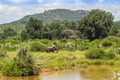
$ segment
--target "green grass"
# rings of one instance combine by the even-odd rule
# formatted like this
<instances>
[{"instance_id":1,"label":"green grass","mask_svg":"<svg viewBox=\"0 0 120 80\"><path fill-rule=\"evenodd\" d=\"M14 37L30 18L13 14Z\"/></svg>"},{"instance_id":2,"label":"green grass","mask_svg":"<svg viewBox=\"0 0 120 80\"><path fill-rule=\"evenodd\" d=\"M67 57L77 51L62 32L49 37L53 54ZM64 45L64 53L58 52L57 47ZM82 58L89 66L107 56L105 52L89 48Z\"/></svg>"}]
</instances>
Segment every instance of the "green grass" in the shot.
<instances>
[{"instance_id":1,"label":"green grass","mask_svg":"<svg viewBox=\"0 0 120 80\"><path fill-rule=\"evenodd\" d=\"M65 51L59 51L58 53L54 52L55 53L50 52L52 53L42 52L32 52L34 58L37 65L38 65L43 69L56 69L58 70L63 69L67 69L75 67L87 67L89 65L109 65L120 66L120 61L118 59L120 58L116 59L107 60L105 59L89 59L85 57L85 53L88 51L77 51L79 50L73 51L69 51L63 50ZM7 52L8 55L11 60L15 55L16 57L16 52L14 51L10 52Z\"/></svg>"}]
</instances>

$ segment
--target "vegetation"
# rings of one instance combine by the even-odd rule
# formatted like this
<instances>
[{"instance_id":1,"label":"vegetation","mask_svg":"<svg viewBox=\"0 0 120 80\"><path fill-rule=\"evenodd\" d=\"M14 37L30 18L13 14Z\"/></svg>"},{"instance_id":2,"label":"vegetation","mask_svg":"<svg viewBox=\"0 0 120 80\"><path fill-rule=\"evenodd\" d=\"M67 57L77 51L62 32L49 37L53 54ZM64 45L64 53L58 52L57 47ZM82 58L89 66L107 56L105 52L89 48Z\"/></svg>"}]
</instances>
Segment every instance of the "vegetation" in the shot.
<instances>
[{"instance_id":1,"label":"vegetation","mask_svg":"<svg viewBox=\"0 0 120 80\"><path fill-rule=\"evenodd\" d=\"M3 75L12 76L25 76L38 74L38 68L39 67L35 66L33 58L31 54L29 53L28 52L26 48L24 48L20 50L17 55L14 59L14 60L9 61L6 63L4 65L2 69L2 73Z\"/></svg>"},{"instance_id":2,"label":"vegetation","mask_svg":"<svg viewBox=\"0 0 120 80\"><path fill-rule=\"evenodd\" d=\"M13 29L9 28L7 28L7 30L6 28L2 34L0 34L0 39L9 38L7 37L15 36L17 34Z\"/></svg>"},{"instance_id":3,"label":"vegetation","mask_svg":"<svg viewBox=\"0 0 120 80\"><path fill-rule=\"evenodd\" d=\"M26 26L26 31L23 31L21 34L21 39L24 40L25 40L27 36L28 39L34 39L38 38L38 39L42 38L43 34L43 26L41 21L36 19L30 18L30 19L27 25Z\"/></svg>"},{"instance_id":4,"label":"vegetation","mask_svg":"<svg viewBox=\"0 0 120 80\"><path fill-rule=\"evenodd\" d=\"M35 75L37 74L39 70L37 66L39 66L43 69L44 68L57 69L64 69L74 67L86 67L89 65L97 65L104 64L111 65L120 66L120 38L119 33L120 35L120 29L119 24L113 21L113 17L111 13L103 11L96 9L98 10L92 10L89 14L78 21L55 21L51 23L44 23L40 20L34 17L31 17L27 22L23 20L21 24L25 24L25 28L21 27L23 28L19 31L15 31L19 28L11 29L13 28L4 28L4 30L0 32L1 33L0 38L0 71L3 75L14 76L22 76ZM54 52L49 53L45 52L45 48L49 46L53 46L53 45L57 47L59 49L59 53L52 53ZM52 12L52 10L44 13L45 15L48 14L54 13L54 9ZM18 54L15 53L15 50L22 48L20 47L24 48L18 52ZM32 55L28 50L28 49L22 47L28 47L30 51L34 51ZM55 13L60 13L61 16L61 11L55 9ZM14 24L14 21L13 23L10 24ZM32 57L35 56L35 58Z\"/></svg>"},{"instance_id":5,"label":"vegetation","mask_svg":"<svg viewBox=\"0 0 120 80\"><path fill-rule=\"evenodd\" d=\"M79 23L80 37L82 35L84 37L91 40L98 38L103 38L109 35L110 34L108 34L111 27L112 27L113 21L113 17L111 13L103 11L97 10L92 10L86 17L82 18L82 19Z\"/></svg>"}]
</instances>

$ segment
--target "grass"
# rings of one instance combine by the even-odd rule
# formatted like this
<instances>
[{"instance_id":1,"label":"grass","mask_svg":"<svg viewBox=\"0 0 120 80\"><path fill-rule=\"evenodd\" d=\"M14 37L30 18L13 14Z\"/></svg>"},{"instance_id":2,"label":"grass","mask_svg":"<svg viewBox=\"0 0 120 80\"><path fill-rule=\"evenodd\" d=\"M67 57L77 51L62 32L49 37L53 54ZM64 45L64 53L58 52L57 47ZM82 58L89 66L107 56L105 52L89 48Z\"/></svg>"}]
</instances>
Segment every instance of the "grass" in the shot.
<instances>
[{"instance_id":1,"label":"grass","mask_svg":"<svg viewBox=\"0 0 120 80\"><path fill-rule=\"evenodd\" d=\"M52 53L40 52L36 52L34 53L36 57L37 63L38 64L45 68L51 68L60 69L64 69L70 67L75 66L75 64L74 66L75 62L79 60L84 58L84 52L80 51L74 51L76 52L68 51L60 51L57 53Z\"/></svg>"},{"instance_id":2,"label":"grass","mask_svg":"<svg viewBox=\"0 0 120 80\"><path fill-rule=\"evenodd\" d=\"M86 51L77 51L79 50L73 51L69 51L63 50L65 51L59 51L57 54L56 52L54 53L50 52L52 53L42 52L32 52L34 58L37 65L38 65L43 69L53 69L57 70L55 69L59 70L63 69L67 69L75 67L87 67L89 65L109 65L120 66L120 61L116 59L107 60L101 59L87 59L85 56ZM14 51L10 52L7 52L8 55L11 60L15 55L16 57L16 52Z\"/></svg>"}]
</instances>

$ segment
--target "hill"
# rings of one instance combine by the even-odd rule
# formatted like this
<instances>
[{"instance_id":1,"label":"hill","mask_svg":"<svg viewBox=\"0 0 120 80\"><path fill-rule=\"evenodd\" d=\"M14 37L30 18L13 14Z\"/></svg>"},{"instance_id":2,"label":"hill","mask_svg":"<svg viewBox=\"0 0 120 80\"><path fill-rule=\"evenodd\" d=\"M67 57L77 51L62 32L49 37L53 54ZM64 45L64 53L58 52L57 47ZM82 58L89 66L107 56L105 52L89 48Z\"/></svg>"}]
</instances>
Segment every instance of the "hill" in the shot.
<instances>
[{"instance_id":1,"label":"hill","mask_svg":"<svg viewBox=\"0 0 120 80\"><path fill-rule=\"evenodd\" d=\"M2 31L4 29L9 27L15 29L16 30L20 30L20 31L17 32L20 32L22 30L20 29L24 29L25 24L27 23L30 17L37 18L35 19L41 20L45 23L48 22L61 21L59 22L68 21L75 21L79 20L85 16L89 13L89 11L83 10L78 10L74 11L67 9L54 9L52 10L48 10L44 11L44 13L35 14L31 15L28 15L19 20L9 23L5 24L1 24L0 27L0 31Z\"/></svg>"},{"instance_id":2,"label":"hill","mask_svg":"<svg viewBox=\"0 0 120 80\"><path fill-rule=\"evenodd\" d=\"M44 11L44 13L29 15L28 15L17 21L13 22L14 23L23 23L23 24L27 22L28 21L30 17L37 18L35 19L42 20L43 22L47 22L62 21L66 21L64 20L71 21L75 21L79 20L89 13L89 11L82 10L78 10L74 11L66 9L52 9L54 10L50 10Z\"/></svg>"}]
</instances>

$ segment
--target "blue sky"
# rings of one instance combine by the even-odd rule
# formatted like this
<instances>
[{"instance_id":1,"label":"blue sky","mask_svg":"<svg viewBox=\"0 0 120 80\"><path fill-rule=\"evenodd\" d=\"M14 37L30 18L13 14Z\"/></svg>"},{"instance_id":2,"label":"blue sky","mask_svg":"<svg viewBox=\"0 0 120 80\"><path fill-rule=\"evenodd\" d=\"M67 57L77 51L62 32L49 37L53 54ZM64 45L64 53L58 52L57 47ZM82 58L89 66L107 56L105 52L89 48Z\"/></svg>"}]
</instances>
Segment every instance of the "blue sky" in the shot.
<instances>
[{"instance_id":1,"label":"blue sky","mask_svg":"<svg viewBox=\"0 0 120 80\"><path fill-rule=\"evenodd\" d=\"M38 4L42 3L43 4L55 2L66 3L71 3L82 2L90 4L102 2L103 3L120 3L120 0L0 0L1 5L2 4L15 5L25 5Z\"/></svg>"},{"instance_id":2,"label":"blue sky","mask_svg":"<svg viewBox=\"0 0 120 80\"><path fill-rule=\"evenodd\" d=\"M45 11L44 10L54 9L58 8L63 9L63 8L65 9L78 10L82 9L83 10L88 10L90 11L92 9L99 9L111 12L114 16L115 17L114 20L120 20L120 0L0 0L0 23L6 23L14 21L19 19L25 16L25 15L29 15L37 13L41 13Z\"/></svg>"}]
</instances>

